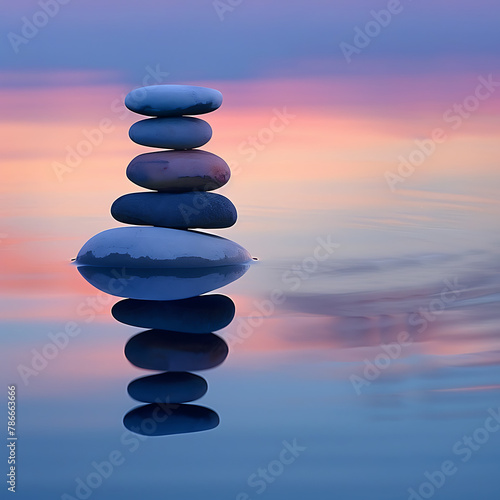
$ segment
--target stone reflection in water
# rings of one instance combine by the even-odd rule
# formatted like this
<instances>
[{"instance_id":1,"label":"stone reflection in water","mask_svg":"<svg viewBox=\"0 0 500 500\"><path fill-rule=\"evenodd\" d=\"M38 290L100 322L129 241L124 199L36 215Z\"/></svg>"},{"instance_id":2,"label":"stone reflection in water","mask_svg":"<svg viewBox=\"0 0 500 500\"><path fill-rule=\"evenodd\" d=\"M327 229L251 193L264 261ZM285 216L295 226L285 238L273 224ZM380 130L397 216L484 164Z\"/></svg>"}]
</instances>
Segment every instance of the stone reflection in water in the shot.
<instances>
[{"instance_id":1,"label":"stone reflection in water","mask_svg":"<svg viewBox=\"0 0 500 500\"><path fill-rule=\"evenodd\" d=\"M216 367L224 361L228 353L228 347L224 340L213 333L203 334L195 334L162 330L148 330L132 337L125 346L125 355L130 362L141 369L158 370L180 371L189 370L204 370Z\"/></svg>"},{"instance_id":2,"label":"stone reflection in water","mask_svg":"<svg viewBox=\"0 0 500 500\"><path fill-rule=\"evenodd\" d=\"M202 406L185 404L150 404L138 407L126 414L124 418L124 425L133 432L148 436L162 436L176 434L189 433L203 431L212 429L218 426L220 421L217 413L210 409Z\"/></svg>"},{"instance_id":3,"label":"stone reflection in water","mask_svg":"<svg viewBox=\"0 0 500 500\"><path fill-rule=\"evenodd\" d=\"M130 268L87 266L78 266L78 271L91 285L100 290L111 295L141 300L157 300L164 301L177 300L194 297L220 288L238 279L245 274L249 268L249 264L199 268Z\"/></svg>"},{"instance_id":4,"label":"stone reflection in water","mask_svg":"<svg viewBox=\"0 0 500 500\"><path fill-rule=\"evenodd\" d=\"M134 399L141 402L150 403L154 403L159 398L164 401L169 401L173 403L183 403L197 400L206 394L208 387L206 380L199 376L188 372L179 372L171 371L139 378L132 381L127 388L128 394Z\"/></svg>"},{"instance_id":5,"label":"stone reflection in water","mask_svg":"<svg viewBox=\"0 0 500 500\"><path fill-rule=\"evenodd\" d=\"M183 404L204 397L209 387L203 378L190 372L213 368L223 363L228 354L227 342L210 331L226 327L234 316L234 304L230 298L222 295L210 295L168 302L158 301L123 300L113 307L113 315L116 319L135 326L177 326L177 331L161 329L150 329L133 336L125 345L125 355L130 362L139 368L151 370L164 370L164 373L138 378L129 384L128 393L136 401L152 403L132 409L124 416L124 424L131 432L152 436L194 432L211 429L219 425L219 416L212 410L202 406Z\"/></svg>"},{"instance_id":6,"label":"stone reflection in water","mask_svg":"<svg viewBox=\"0 0 500 500\"><path fill-rule=\"evenodd\" d=\"M230 324L235 314L235 307L233 301L228 297L218 294L212 294L180 300L168 301L160 301L127 299L117 302L112 309L112 315L118 321L133 326L145 328L169 330L194 333L210 333L224 328Z\"/></svg>"}]
</instances>

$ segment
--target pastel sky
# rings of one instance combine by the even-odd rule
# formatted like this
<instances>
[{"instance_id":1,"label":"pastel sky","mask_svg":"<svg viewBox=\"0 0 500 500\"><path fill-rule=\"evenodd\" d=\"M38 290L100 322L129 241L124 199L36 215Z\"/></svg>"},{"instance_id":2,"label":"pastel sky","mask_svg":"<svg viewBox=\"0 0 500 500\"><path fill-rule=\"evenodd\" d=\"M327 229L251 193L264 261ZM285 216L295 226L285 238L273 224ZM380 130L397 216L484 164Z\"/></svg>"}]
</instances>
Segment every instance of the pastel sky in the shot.
<instances>
[{"instance_id":1,"label":"pastel sky","mask_svg":"<svg viewBox=\"0 0 500 500\"><path fill-rule=\"evenodd\" d=\"M470 71L492 71L500 61L499 3L494 0L449 0L437 2L433 0L358 0L354 2L335 0L281 0L271 2L263 0L179 0L166 2L158 0L126 1L75 0L55 1L20 0L11 4L0 20L3 46L2 67L10 71L106 70L99 74L101 79L122 79L135 84L141 80L148 65L169 73L171 81L215 79L246 79L277 77L303 77L332 75L419 74L440 71L459 73ZM353 45L357 26L363 31L376 12L389 9L393 11L388 22L382 13L382 28L371 27L375 36L347 63L341 48L343 42ZM23 83L30 85L39 83L37 79L26 78ZM49 15L39 14L45 4ZM21 42L11 34L23 37Z\"/></svg>"}]
</instances>

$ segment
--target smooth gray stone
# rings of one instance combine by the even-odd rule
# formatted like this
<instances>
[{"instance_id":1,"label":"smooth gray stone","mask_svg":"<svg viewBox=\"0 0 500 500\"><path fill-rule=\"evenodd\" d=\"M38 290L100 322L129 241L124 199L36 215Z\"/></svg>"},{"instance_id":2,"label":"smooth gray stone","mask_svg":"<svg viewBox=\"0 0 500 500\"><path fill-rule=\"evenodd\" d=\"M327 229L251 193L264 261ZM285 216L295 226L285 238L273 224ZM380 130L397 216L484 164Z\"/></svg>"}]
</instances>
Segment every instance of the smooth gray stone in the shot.
<instances>
[{"instance_id":1,"label":"smooth gray stone","mask_svg":"<svg viewBox=\"0 0 500 500\"><path fill-rule=\"evenodd\" d=\"M209 124L205 121L197 118L187 117L174 117L172 118L153 118L139 121L133 124L129 130L129 136L131 140L140 145L159 148L179 150L188 150L202 146L208 142L212 136L212 130Z\"/></svg>"},{"instance_id":2,"label":"smooth gray stone","mask_svg":"<svg viewBox=\"0 0 500 500\"><path fill-rule=\"evenodd\" d=\"M160 374L138 378L129 383L127 390L129 395L134 399L141 402L152 403L166 402L167 403L183 403L193 401L198 399L205 395L208 389L208 385L205 379L197 375L187 372L166 372Z\"/></svg>"},{"instance_id":3,"label":"smooth gray stone","mask_svg":"<svg viewBox=\"0 0 500 500\"><path fill-rule=\"evenodd\" d=\"M235 314L235 305L229 297L222 295L214 294L194 297L188 299L169 301L155 301L128 299L117 302L112 308L111 313L117 321L137 327L170 330L192 333L210 333L224 328L230 324Z\"/></svg>"},{"instance_id":4,"label":"smooth gray stone","mask_svg":"<svg viewBox=\"0 0 500 500\"><path fill-rule=\"evenodd\" d=\"M249 263L240 265L209 268L175 269L163 268L159 269L115 267L79 266L78 271L92 286L104 292L114 296L145 300L154 300L163 301L184 299L197 296L220 288L240 278L249 268Z\"/></svg>"},{"instance_id":5,"label":"smooth gray stone","mask_svg":"<svg viewBox=\"0 0 500 500\"><path fill-rule=\"evenodd\" d=\"M157 85L155 86L147 86L133 90L125 97L125 104L128 109L132 111L146 116L173 117L185 115L196 115L211 112L219 108L222 103L222 93L214 89L204 87L184 85Z\"/></svg>"},{"instance_id":6,"label":"smooth gray stone","mask_svg":"<svg viewBox=\"0 0 500 500\"><path fill-rule=\"evenodd\" d=\"M126 414L123 421L125 427L129 430L135 433L147 436L161 436L204 431L213 429L219 425L220 420L217 413L210 409L202 406L187 404L149 404L143 406L137 407Z\"/></svg>"},{"instance_id":7,"label":"smooth gray stone","mask_svg":"<svg viewBox=\"0 0 500 500\"><path fill-rule=\"evenodd\" d=\"M80 266L87 266L141 268L157 269L162 268L186 268L215 267L244 264L251 261L252 257L243 247L232 241L218 236L196 231L189 231L157 227L120 227L103 231L94 236L84 244L77 256L75 263Z\"/></svg>"},{"instance_id":8,"label":"smooth gray stone","mask_svg":"<svg viewBox=\"0 0 500 500\"><path fill-rule=\"evenodd\" d=\"M210 333L205 335L154 329L142 332L130 338L125 347L125 357L134 365L143 369L167 371L198 371L213 368L223 363L228 354L228 347L225 341L217 335Z\"/></svg>"},{"instance_id":9,"label":"smooth gray stone","mask_svg":"<svg viewBox=\"0 0 500 500\"><path fill-rule=\"evenodd\" d=\"M228 182L231 174L229 166L223 159L209 152L198 150L175 151L170 150L142 154L133 159L128 166L126 174L130 181L144 188L166 192L174 193L194 191L209 191L220 188Z\"/></svg>"},{"instance_id":10,"label":"smooth gray stone","mask_svg":"<svg viewBox=\"0 0 500 500\"><path fill-rule=\"evenodd\" d=\"M142 225L149 225L160 227L178 229L200 228L205 229L227 228L235 224L237 217L236 209L229 199L219 194L202 192L173 194L169 193L142 192L127 194L115 200L111 208L111 214L116 220L127 224Z\"/></svg>"}]
</instances>

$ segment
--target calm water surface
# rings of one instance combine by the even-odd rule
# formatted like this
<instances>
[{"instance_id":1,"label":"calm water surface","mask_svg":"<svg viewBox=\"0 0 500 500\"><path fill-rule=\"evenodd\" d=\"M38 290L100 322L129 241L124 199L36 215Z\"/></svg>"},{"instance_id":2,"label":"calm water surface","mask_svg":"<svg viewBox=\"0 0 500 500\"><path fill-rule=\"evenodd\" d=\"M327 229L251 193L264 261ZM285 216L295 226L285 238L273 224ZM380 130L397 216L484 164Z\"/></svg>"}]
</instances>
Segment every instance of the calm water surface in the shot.
<instances>
[{"instance_id":1,"label":"calm water surface","mask_svg":"<svg viewBox=\"0 0 500 500\"><path fill-rule=\"evenodd\" d=\"M56 140L43 158L23 157L19 169L31 169L37 161L45 168L40 181L12 179L4 194L13 211L0 248L4 258L4 372L18 392L18 499L88 498L271 499L336 498L343 499L498 498L500 426L499 331L500 278L498 176L494 163L500 158L494 136L499 124L485 118L454 136L392 192L383 175L388 170L396 171L398 155L412 152L412 137L432 129L436 117L429 113L428 126L406 117L386 119L382 114L344 122L313 106L295 111L295 121L251 160L237 150L243 136L266 125L273 114L273 106L245 110L244 128L234 131L238 110L229 104L226 122L221 111L212 123L219 136L205 148L240 166L222 193L231 198L240 212L236 227L216 233L241 243L258 259L242 278L214 292L229 296L237 307L233 322L216 333L229 345L229 355L219 366L196 372L208 382L208 393L193 403L215 411L221 423L210 431L147 438L127 430L122 418L139 404L126 393L129 382L150 373L129 363L123 349L130 338L145 329L116 322L109 311L117 300L92 288L69 262L86 240L99 231L117 225L108 214L110 203L121 194L135 190L124 177L125 164L143 150L126 142L127 123L121 123L100 150L58 182L48 165L64 148ZM313 123L331 124L328 134L309 135ZM77 143L80 124L67 144ZM49 126L62 130L64 123L57 119Z\"/></svg>"}]
</instances>

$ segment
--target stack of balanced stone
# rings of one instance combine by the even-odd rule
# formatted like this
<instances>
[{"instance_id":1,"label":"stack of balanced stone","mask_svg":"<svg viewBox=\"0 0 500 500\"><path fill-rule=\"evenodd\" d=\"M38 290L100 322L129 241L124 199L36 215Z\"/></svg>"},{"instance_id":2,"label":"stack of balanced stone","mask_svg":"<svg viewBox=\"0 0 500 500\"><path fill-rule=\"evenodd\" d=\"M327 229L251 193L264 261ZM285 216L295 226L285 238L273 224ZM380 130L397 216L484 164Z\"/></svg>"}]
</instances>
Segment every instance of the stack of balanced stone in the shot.
<instances>
[{"instance_id":1,"label":"stack of balanced stone","mask_svg":"<svg viewBox=\"0 0 500 500\"><path fill-rule=\"evenodd\" d=\"M230 240L189 229L215 229L231 227L236 221L237 215L234 205L224 196L210 192L226 184L230 177L230 169L224 160L214 154L197 149L211 139L212 129L206 121L186 115L203 114L219 109L223 95L217 90L202 87L181 85L159 85L135 89L126 96L125 104L131 111L151 117L134 123L130 128L129 137L138 144L163 150L138 155L127 167L127 176L133 183L152 191L127 194L114 201L110 213L119 222L133 225L104 231L91 238L80 250L76 262L82 275L96 287L114 295L139 298L151 298L141 290L134 295L124 288L124 279L120 278L120 287L114 285L116 270L111 268L150 269L148 275L154 274L152 269L206 269L198 278L198 284L192 289L164 296L160 300L180 299L200 294L237 279L252 259L247 250ZM142 271L135 278L136 288L142 286L141 279L146 277ZM207 270L214 267L228 269L217 274ZM207 282L207 276L222 278ZM176 271L169 279L178 279ZM237 273L234 266L243 266ZM121 287L122 292L113 292Z\"/></svg>"},{"instance_id":2,"label":"stack of balanced stone","mask_svg":"<svg viewBox=\"0 0 500 500\"><path fill-rule=\"evenodd\" d=\"M210 152L194 149L204 145L211 139L212 129L206 121L185 115L204 114L218 109L222 102L222 95L219 91L207 88L181 85L160 85L136 89L129 93L124 101L127 108L137 113L154 117L137 122L130 127L129 136L136 144L168 150L142 154L133 159L127 169L127 176L134 184L156 191L128 194L116 199L111 208L112 216L120 222L137 225L148 225L178 229L200 228L211 229L231 227L236 221L237 215L234 205L224 196L208 192L225 185L230 177L230 169L224 160Z\"/></svg>"}]
</instances>

